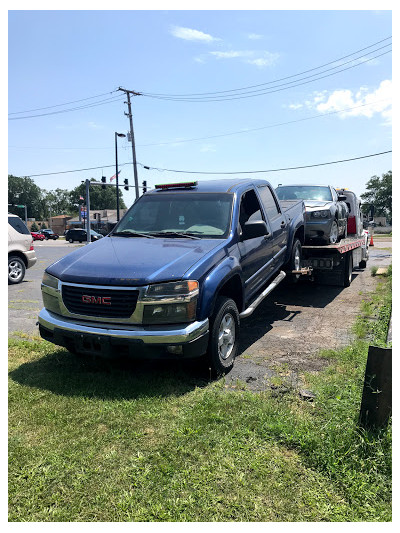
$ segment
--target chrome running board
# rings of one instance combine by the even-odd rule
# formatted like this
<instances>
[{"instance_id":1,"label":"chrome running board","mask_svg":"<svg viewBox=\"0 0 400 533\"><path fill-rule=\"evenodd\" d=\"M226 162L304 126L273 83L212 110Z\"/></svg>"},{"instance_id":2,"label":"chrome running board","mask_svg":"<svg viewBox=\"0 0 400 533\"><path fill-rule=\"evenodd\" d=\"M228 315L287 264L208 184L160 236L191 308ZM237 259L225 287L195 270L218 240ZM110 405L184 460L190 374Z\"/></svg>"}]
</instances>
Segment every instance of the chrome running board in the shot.
<instances>
[{"instance_id":1,"label":"chrome running board","mask_svg":"<svg viewBox=\"0 0 400 533\"><path fill-rule=\"evenodd\" d=\"M274 280L257 298L247 309L240 313L240 318L246 318L252 314L257 307L272 290L286 277L286 273L282 270Z\"/></svg>"}]
</instances>

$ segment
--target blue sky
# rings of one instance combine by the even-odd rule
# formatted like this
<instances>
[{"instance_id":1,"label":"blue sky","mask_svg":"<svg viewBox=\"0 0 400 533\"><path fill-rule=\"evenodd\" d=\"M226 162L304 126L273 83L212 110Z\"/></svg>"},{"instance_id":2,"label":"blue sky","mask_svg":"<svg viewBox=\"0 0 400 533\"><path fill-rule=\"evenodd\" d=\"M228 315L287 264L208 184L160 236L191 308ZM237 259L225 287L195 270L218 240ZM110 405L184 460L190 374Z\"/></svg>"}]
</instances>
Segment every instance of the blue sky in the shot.
<instances>
[{"instance_id":1,"label":"blue sky","mask_svg":"<svg viewBox=\"0 0 400 533\"><path fill-rule=\"evenodd\" d=\"M33 177L36 183L44 189L73 188L86 178L111 177L115 172L114 131L127 133L129 125L122 93L114 92L119 86L147 94L188 95L226 91L264 84L264 94L245 98L217 101L180 101L143 96L133 97L133 117L140 184L145 178L151 187L156 183L229 177L161 171L153 168L211 172L236 172L296 167L352 158L391 150L391 106L392 54L388 53L392 26L391 12L387 10L265 11L185 11L173 10L133 11L9 11L8 90L9 103L8 174L27 176L102 166L97 170ZM392 168L391 154L349 162L306 169L255 174L273 183L323 183L347 187L361 194L370 176L380 175ZM131 146L126 139L118 139L120 164L132 162ZM133 185L132 164L121 165L121 179L128 178ZM132 189L123 195L128 206L135 200ZM41 117L23 118L37 114ZM361 62L379 55L371 61Z\"/></svg>"}]
</instances>

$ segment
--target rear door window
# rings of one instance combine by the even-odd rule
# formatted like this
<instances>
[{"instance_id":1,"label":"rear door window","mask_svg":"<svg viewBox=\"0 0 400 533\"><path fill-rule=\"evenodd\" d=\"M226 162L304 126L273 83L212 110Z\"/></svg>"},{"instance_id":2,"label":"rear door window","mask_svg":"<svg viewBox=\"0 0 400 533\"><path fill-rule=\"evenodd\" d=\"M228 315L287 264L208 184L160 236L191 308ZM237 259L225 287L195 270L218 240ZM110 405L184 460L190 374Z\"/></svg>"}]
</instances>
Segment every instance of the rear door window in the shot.
<instances>
[{"instance_id":1,"label":"rear door window","mask_svg":"<svg viewBox=\"0 0 400 533\"><path fill-rule=\"evenodd\" d=\"M275 218L280 215L280 210L272 192L268 186L257 186L268 217L271 221Z\"/></svg>"},{"instance_id":2,"label":"rear door window","mask_svg":"<svg viewBox=\"0 0 400 533\"><path fill-rule=\"evenodd\" d=\"M30 234L29 230L28 229L23 222L19 217L13 217L9 216L8 218L8 222L18 233L23 234Z\"/></svg>"}]
</instances>

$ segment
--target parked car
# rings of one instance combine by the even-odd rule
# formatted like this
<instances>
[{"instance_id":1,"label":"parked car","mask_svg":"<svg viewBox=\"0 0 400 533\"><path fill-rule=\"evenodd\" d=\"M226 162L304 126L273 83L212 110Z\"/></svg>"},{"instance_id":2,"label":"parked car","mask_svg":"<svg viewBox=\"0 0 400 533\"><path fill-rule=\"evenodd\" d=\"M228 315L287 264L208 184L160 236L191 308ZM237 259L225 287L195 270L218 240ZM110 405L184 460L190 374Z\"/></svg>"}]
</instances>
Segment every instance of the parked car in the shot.
<instances>
[{"instance_id":1,"label":"parked car","mask_svg":"<svg viewBox=\"0 0 400 533\"><path fill-rule=\"evenodd\" d=\"M72 243L76 241L81 242L79 243L86 242L87 240L87 232L85 229L77 228L75 229L71 229L66 232L65 236L66 240ZM91 238L91 242L97 241L98 240L104 236L100 234L93 230L90 230Z\"/></svg>"},{"instance_id":2,"label":"parked car","mask_svg":"<svg viewBox=\"0 0 400 533\"><path fill-rule=\"evenodd\" d=\"M32 242L33 242L32 236L23 221L16 215L8 214L8 284L16 284L22 282L24 278L26 269L30 268L35 264L37 260Z\"/></svg>"},{"instance_id":3,"label":"parked car","mask_svg":"<svg viewBox=\"0 0 400 533\"><path fill-rule=\"evenodd\" d=\"M276 194L280 200L303 200L306 208L306 241L310 243L317 242L328 244L332 244L337 242L342 238L347 238L347 223L349 212L343 196L337 194L336 190L332 186L326 185L282 185L277 187Z\"/></svg>"},{"instance_id":4,"label":"parked car","mask_svg":"<svg viewBox=\"0 0 400 533\"><path fill-rule=\"evenodd\" d=\"M186 358L206 356L208 365L218 374L229 372L237 353L241 320L251 315L265 297L288 275L301 268L301 252L304 241L304 205L302 200L282 206L270 184L263 180L220 180L158 186L137 200L110 234L93 245L90 251L86 247L64 257L45 270L42 284L43 308L39 315L39 330L42 337L73 352L109 357L121 356Z\"/></svg>"},{"instance_id":5,"label":"parked car","mask_svg":"<svg viewBox=\"0 0 400 533\"><path fill-rule=\"evenodd\" d=\"M31 234L33 238L33 240L41 240L39 241L45 240L45 235L39 232L35 232L31 231Z\"/></svg>"},{"instance_id":6,"label":"parked car","mask_svg":"<svg viewBox=\"0 0 400 533\"><path fill-rule=\"evenodd\" d=\"M47 241L48 239L57 240L59 237L60 236L52 231L54 230L48 229L44 229L39 232L43 235Z\"/></svg>"}]
</instances>

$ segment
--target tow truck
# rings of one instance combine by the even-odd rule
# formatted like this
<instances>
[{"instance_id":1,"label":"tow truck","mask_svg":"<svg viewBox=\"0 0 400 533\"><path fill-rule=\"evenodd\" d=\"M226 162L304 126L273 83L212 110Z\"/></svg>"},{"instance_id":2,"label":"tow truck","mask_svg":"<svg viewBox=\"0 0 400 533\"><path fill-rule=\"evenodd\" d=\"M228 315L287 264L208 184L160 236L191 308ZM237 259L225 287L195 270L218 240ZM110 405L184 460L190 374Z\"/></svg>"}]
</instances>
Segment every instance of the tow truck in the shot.
<instances>
[{"instance_id":1,"label":"tow truck","mask_svg":"<svg viewBox=\"0 0 400 533\"><path fill-rule=\"evenodd\" d=\"M325 245L302 245L302 258L299 267L291 272L296 281L302 276L307 276L312 280L322 284L347 287L351 284L353 268L366 268L369 255L369 247L370 237L369 232L363 229L362 221L361 202L354 192L346 189L337 189L338 194L346 197L345 201L349 210L349 215L347 225L347 237L334 244Z\"/></svg>"}]
</instances>

